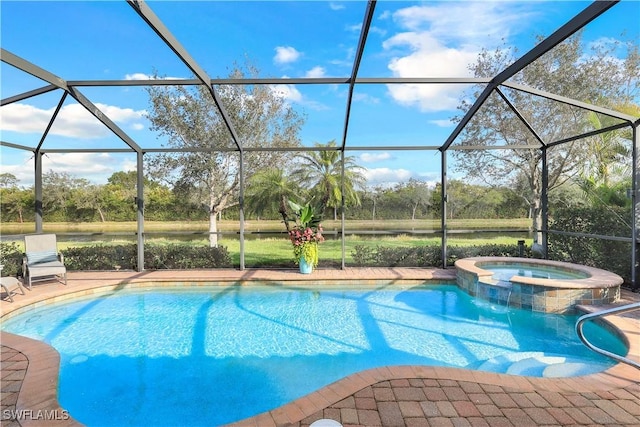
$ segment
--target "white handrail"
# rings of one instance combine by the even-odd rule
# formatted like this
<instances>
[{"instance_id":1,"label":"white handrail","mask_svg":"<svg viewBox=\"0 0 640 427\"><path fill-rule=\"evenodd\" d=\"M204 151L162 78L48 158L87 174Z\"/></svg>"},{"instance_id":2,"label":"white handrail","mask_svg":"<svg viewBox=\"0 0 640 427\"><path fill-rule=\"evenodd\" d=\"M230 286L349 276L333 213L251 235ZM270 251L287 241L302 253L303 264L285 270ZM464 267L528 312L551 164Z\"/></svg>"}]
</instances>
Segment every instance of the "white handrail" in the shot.
<instances>
[{"instance_id":1,"label":"white handrail","mask_svg":"<svg viewBox=\"0 0 640 427\"><path fill-rule=\"evenodd\" d=\"M634 361L630 359L605 350L598 347L589 342L585 337L582 329L584 322L591 319L598 318L613 314L619 314L629 312L635 310L640 309L640 302L637 302L593 313L586 314L578 318L576 325L576 332L583 343L592 350L598 353L614 359L620 362L625 363L634 367L640 370L640 363Z\"/></svg>"}]
</instances>

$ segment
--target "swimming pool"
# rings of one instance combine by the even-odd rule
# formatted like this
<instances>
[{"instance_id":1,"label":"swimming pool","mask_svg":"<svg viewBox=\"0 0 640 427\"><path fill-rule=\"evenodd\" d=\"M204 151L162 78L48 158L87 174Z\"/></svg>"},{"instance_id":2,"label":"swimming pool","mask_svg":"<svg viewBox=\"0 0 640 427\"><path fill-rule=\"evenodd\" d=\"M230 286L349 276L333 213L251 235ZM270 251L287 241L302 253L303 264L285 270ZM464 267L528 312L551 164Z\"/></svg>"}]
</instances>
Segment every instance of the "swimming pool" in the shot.
<instances>
[{"instance_id":1,"label":"swimming pool","mask_svg":"<svg viewBox=\"0 0 640 427\"><path fill-rule=\"evenodd\" d=\"M322 287L289 288L258 286L239 286L146 291L126 290L96 298L36 308L4 321L2 329L48 342L61 353L59 400L75 419L89 426L116 425L179 425L188 419L190 425L217 425L237 420L277 407L356 371L384 365L428 365L455 366L532 375L544 373L544 359L561 358L588 362L587 368L601 370L611 365L586 349L574 335L575 316L542 315L522 310L499 310L485 302L477 302L453 285L367 287ZM590 340L624 353L624 345L601 327L593 325L587 330Z\"/></svg>"}]
</instances>

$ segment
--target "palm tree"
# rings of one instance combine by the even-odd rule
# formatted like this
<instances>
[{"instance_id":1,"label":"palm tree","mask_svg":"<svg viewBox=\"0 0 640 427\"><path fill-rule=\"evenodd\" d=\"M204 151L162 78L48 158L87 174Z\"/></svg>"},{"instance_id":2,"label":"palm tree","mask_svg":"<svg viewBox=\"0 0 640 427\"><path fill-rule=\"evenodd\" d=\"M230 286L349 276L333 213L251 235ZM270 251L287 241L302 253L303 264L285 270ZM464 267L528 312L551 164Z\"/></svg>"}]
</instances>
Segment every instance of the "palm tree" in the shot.
<instances>
[{"instance_id":1,"label":"palm tree","mask_svg":"<svg viewBox=\"0 0 640 427\"><path fill-rule=\"evenodd\" d=\"M627 159L631 157L630 149L622 137L623 132L610 131L599 135L590 139L591 143L588 147L588 151L592 159L592 169L590 178L601 183L605 186L609 186L612 169L617 164L624 163L624 159ZM597 130L619 123L619 120L606 116L599 117L598 114L589 111L588 118L589 123Z\"/></svg>"},{"instance_id":2,"label":"palm tree","mask_svg":"<svg viewBox=\"0 0 640 427\"><path fill-rule=\"evenodd\" d=\"M269 209L277 210L281 215L285 224L287 231L289 231L288 200L293 197L298 197L298 185L287 175L283 169L277 168L269 168L258 172L253 176L246 190L247 200L246 205L248 209L258 213L263 212Z\"/></svg>"},{"instance_id":3,"label":"palm tree","mask_svg":"<svg viewBox=\"0 0 640 427\"><path fill-rule=\"evenodd\" d=\"M324 212L326 207L334 208L334 218L335 220L337 207L341 206L343 196L346 205L360 206L361 201L357 189L363 187L365 182L364 169L355 163L355 158L351 156L344 156L344 186L341 185L342 175L342 157L340 151L336 150L315 151L301 156L299 167L293 171L292 177L297 178L302 186L310 188L313 199L318 199L319 212ZM333 140L328 143L326 147L336 147L336 142ZM323 147L323 144L316 143L315 147Z\"/></svg>"},{"instance_id":4,"label":"palm tree","mask_svg":"<svg viewBox=\"0 0 640 427\"><path fill-rule=\"evenodd\" d=\"M624 177L629 177L631 173L631 166L629 162L631 155L631 141L633 137L631 131L627 129L611 131L594 136L588 140L587 151L589 161L585 163L584 167L578 179L578 185L582 190L588 200L595 205L602 206L617 204L624 206L626 200L624 196L620 197L621 193L628 184L624 182ZM605 115L599 115L594 112L589 112L587 116L588 122L596 131L622 122L618 119ZM630 103L618 103L612 108L630 115L640 115L640 106Z\"/></svg>"}]
</instances>

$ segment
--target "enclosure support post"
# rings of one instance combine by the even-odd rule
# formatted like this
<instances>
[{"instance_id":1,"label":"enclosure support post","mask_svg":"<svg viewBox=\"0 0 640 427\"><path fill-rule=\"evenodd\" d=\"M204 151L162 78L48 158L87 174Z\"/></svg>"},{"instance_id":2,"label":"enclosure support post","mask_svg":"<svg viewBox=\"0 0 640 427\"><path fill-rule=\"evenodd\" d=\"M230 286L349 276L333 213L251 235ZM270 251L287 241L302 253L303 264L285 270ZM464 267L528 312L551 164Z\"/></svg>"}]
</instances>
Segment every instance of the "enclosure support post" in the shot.
<instances>
[{"instance_id":1,"label":"enclosure support post","mask_svg":"<svg viewBox=\"0 0 640 427\"><path fill-rule=\"evenodd\" d=\"M35 168L34 172L35 196L35 233L43 233L43 197L42 164L42 153L38 150L34 152L34 158Z\"/></svg>"},{"instance_id":2,"label":"enclosure support post","mask_svg":"<svg viewBox=\"0 0 640 427\"><path fill-rule=\"evenodd\" d=\"M635 289L638 285L637 281L638 269L638 222L640 219L638 209L638 188L640 181L638 160L638 149L640 145L640 134L638 131L638 127L640 124L640 120L632 124L632 187L631 192L632 220L632 226L631 265L631 274L632 288Z\"/></svg>"},{"instance_id":3,"label":"enclosure support post","mask_svg":"<svg viewBox=\"0 0 640 427\"><path fill-rule=\"evenodd\" d=\"M144 163L143 159L144 153L137 151L137 172L136 195L137 225L137 271L141 272L145 270L144 259Z\"/></svg>"},{"instance_id":4,"label":"enclosure support post","mask_svg":"<svg viewBox=\"0 0 640 427\"><path fill-rule=\"evenodd\" d=\"M441 244L442 268L447 268L447 220L446 222L447 214L447 151L443 150L441 153L441 191L442 195L441 200L441 223L442 239Z\"/></svg>"},{"instance_id":5,"label":"enclosure support post","mask_svg":"<svg viewBox=\"0 0 640 427\"><path fill-rule=\"evenodd\" d=\"M541 214L542 218L541 229L536 231L541 232L542 241L540 242L542 246L544 259L548 259L548 232L549 226L548 219L549 221L548 209L548 174L547 151L547 147L543 146L541 150L542 152L542 172L541 183L542 187L541 196ZM537 241L538 236L534 236L534 242Z\"/></svg>"},{"instance_id":6,"label":"enclosure support post","mask_svg":"<svg viewBox=\"0 0 640 427\"><path fill-rule=\"evenodd\" d=\"M245 268L244 239L244 228L245 224L244 213L244 189L245 185L244 174L244 151L240 150L239 155L239 223L239 234L240 256L239 254L240 262L239 268L242 272Z\"/></svg>"},{"instance_id":7,"label":"enclosure support post","mask_svg":"<svg viewBox=\"0 0 640 427\"><path fill-rule=\"evenodd\" d=\"M345 268L345 256L346 252L345 239L345 199L344 195L345 189L345 153L344 148L341 152L341 269L344 270Z\"/></svg>"}]
</instances>

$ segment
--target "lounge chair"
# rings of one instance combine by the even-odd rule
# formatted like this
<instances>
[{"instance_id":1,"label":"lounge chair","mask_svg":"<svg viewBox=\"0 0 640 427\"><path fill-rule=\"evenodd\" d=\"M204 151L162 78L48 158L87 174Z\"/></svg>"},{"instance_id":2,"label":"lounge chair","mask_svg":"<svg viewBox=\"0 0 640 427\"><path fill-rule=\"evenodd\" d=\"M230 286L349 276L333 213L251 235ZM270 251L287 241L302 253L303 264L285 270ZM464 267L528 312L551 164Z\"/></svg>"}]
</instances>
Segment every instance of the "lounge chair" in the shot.
<instances>
[{"instance_id":1,"label":"lounge chair","mask_svg":"<svg viewBox=\"0 0 640 427\"><path fill-rule=\"evenodd\" d=\"M30 291L32 288L32 283L36 281L51 280L61 280L65 285L67 284L66 271L62 254L57 249L57 242L55 234L34 234L32 235L25 235L24 239L25 247L25 253L23 259L23 273L24 281Z\"/></svg>"},{"instance_id":2,"label":"lounge chair","mask_svg":"<svg viewBox=\"0 0 640 427\"><path fill-rule=\"evenodd\" d=\"M20 282L17 278L8 276L6 277L0 277L0 289L2 289L6 295L3 299L8 299L9 302L13 302L13 296L18 294L18 290L22 295L26 295L25 294L24 290Z\"/></svg>"}]
</instances>

